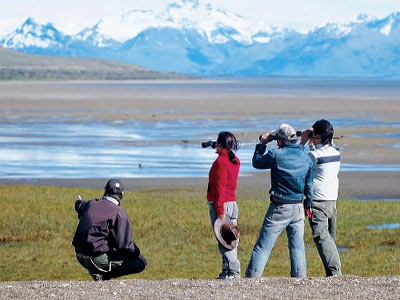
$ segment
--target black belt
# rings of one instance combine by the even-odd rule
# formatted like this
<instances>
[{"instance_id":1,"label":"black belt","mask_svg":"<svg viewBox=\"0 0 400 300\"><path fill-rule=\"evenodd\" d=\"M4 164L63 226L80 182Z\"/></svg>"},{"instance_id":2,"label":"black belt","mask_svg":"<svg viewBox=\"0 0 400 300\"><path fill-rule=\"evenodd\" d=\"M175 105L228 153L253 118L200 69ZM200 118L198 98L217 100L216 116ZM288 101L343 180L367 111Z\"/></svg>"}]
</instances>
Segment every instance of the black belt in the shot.
<instances>
[{"instance_id":1,"label":"black belt","mask_svg":"<svg viewBox=\"0 0 400 300\"><path fill-rule=\"evenodd\" d=\"M277 197L273 195L270 195L270 201L274 203L281 204L298 204L302 203L302 200L289 200L282 198Z\"/></svg>"}]
</instances>

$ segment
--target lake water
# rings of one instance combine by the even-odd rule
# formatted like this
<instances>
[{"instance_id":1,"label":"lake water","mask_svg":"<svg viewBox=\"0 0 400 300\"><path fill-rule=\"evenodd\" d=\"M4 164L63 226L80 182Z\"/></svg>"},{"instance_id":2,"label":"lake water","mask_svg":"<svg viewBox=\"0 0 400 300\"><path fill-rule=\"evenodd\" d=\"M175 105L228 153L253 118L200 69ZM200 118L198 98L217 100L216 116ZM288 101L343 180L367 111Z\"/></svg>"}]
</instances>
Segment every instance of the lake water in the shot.
<instances>
[{"instance_id":1,"label":"lake water","mask_svg":"<svg viewBox=\"0 0 400 300\"><path fill-rule=\"evenodd\" d=\"M227 128L233 132L243 130L262 132L266 122L254 119L247 119L239 121L171 121L151 123L130 121L122 122L77 123L60 119L54 120L36 120L35 122L13 123L0 126L0 166L0 178L93 178L102 177L206 177L211 164L216 157L215 149L201 149L200 142L216 137L207 132L218 132ZM241 174L257 171L250 166L255 143L243 143L237 154L242 161ZM342 164L341 171L400 171L400 165L370 165ZM350 124L364 126L372 121L333 119L336 128ZM304 128L311 121L298 119L291 123L298 128ZM280 121L269 119L270 127L276 126ZM374 120L371 126L379 126L380 121Z\"/></svg>"},{"instance_id":2,"label":"lake water","mask_svg":"<svg viewBox=\"0 0 400 300\"><path fill-rule=\"evenodd\" d=\"M83 120L76 117L46 117L45 113L43 117L32 117L26 116L22 119L4 116L0 118L0 178L77 178L142 177L146 178L163 177L206 177L210 167L216 156L215 150L200 148L200 142L215 138L218 132L224 130L235 132L262 132L267 128L274 128L283 121L278 118L259 119L253 118L239 120L181 120L154 122L147 122L130 120L115 122ZM207 90L226 91L238 94L243 93L312 93L321 94L327 91L333 93L337 90L346 93L360 95L368 93L390 97L400 94L400 85L396 82L386 82L385 88L377 88L374 81L369 84L355 81L351 84L344 81L321 84L310 91L310 82L301 80L290 82L276 79L274 84L268 85L259 82L229 83L209 86ZM353 118L330 118L336 129L349 126L380 127L400 127L400 121L388 121L375 118L371 119ZM252 172L258 172L250 165L257 137L252 142L243 143L237 154L242 161L241 176ZM370 165L342 164L341 171L389 171L400 172L400 165ZM141 88L188 90L205 87L193 84L165 84L153 85L144 83L136 85ZM290 124L296 128L308 128L314 120L300 119L290 120ZM398 134L392 134L391 138L400 138ZM397 149L400 142L392 146ZM366 134L365 138L374 138Z\"/></svg>"}]
</instances>

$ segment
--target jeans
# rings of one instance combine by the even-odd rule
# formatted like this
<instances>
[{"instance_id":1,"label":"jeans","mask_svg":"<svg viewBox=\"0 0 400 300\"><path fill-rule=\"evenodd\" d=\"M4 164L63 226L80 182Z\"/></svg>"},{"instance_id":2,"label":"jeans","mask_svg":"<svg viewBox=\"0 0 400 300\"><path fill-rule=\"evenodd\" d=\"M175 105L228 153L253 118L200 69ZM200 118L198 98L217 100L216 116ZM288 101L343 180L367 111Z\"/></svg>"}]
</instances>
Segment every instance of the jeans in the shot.
<instances>
[{"instance_id":1,"label":"jeans","mask_svg":"<svg viewBox=\"0 0 400 300\"><path fill-rule=\"evenodd\" d=\"M262 276L267 262L277 238L284 229L286 229L288 239L291 265L291 277L306 277L306 260L304 244L304 218L305 220L303 205L301 204L283 204L271 202L270 206L266 214L265 219L261 228L258 239L253 249L251 258L246 271L246 277L251 277L258 278Z\"/></svg>"},{"instance_id":2,"label":"jeans","mask_svg":"<svg viewBox=\"0 0 400 300\"><path fill-rule=\"evenodd\" d=\"M145 269L145 264L141 259L137 258L130 258L122 255L114 251L110 251L112 252L102 254L94 257L80 256L82 255L77 254L77 258L80 264L94 274L102 274L105 279L109 279L135 273L139 273Z\"/></svg>"},{"instance_id":3,"label":"jeans","mask_svg":"<svg viewBox=\"0 0 400 300\"><path fill-rule=\"evenodd\" d=\"M222 256L222 273L230 273L236 277L240 277L241 272L240 267L240 262L237 257L237 247L231 250L226 248L219 242L218 243L219 252L220 252ZM233 223L237 225L238 212L238 208L236 202L224 202L224 208L225 216L230 218ZM217 218L217 215L214 208L213 203L209 203L209 209L211 225L214 232L214 223Z\"/></svg>"},{"instance_id":4,"label":"jeans","mask_svg":"<svg viewBox=\"0 0 400 300\"><path fill-rule=\"evenodd\" d=\"M341 264L339 254L335 243L336 229L336 220L337 214L336 205L336 201L313 201L312 205L313 211L313 218L309 222L313 233L313 237L326 272L326 276L341 275Z\"/></svg>"}]
</instances>

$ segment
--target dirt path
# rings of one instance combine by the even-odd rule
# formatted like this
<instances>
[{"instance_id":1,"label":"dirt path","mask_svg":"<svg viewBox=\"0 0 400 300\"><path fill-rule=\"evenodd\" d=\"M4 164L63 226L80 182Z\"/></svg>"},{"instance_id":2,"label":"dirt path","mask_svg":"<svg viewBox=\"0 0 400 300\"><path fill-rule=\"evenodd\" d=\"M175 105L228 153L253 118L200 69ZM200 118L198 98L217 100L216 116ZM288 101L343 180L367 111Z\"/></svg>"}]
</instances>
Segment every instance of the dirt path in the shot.
<instances>
[{"instance_id":1,"label":"dirt path","mask_svg":"<svg viewBox=\"0 0 400 300\"><path fill-rule=\"evenodd\" d=\"M362 300L375 299L383 300L388 299L400 299L400 276L369 278L364 278L352 276L343 276L341 277L296 279L267 277L259 279L237 279L228 281L173 279L162 281L136 280L118 280L105 282L61 281L6 282L0 283L0 299L102 299L278 299L293 299L297 300L308 299L340 300L345 299L358 299Z\"/></svg>"}]
</instances>

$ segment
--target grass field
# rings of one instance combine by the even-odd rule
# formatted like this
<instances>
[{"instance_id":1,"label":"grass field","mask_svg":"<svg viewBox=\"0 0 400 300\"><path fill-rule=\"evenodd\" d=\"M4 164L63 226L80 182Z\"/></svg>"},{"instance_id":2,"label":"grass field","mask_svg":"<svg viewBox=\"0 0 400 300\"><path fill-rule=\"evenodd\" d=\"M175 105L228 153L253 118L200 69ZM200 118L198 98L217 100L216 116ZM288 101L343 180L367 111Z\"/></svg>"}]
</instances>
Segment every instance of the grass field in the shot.
<instances>
[{"instance_id":1,"label":"grass field","mask_svg":"<svg viewBox=\"0 0 400 300\"><path fill-rule=\"evenodd\" d=\"M100 197L103 190L76 188L25 186L0 186L0 281L37 280L90 280L88 274L76 261L71 243L78 220L74 208L74 201L79 193L85 199ZM135 241L148 261L148 268L142 273L124 278L161 279L174 278L194 278L211 279L216 277L220 270L220 256L217 249L217 243L211 231L204 189L195 187L147 187L137 192L127 191L122 206L130 217L133 228ZM399 223L400 205L396 202L379 202L375 201L361 202L341 199L338 203L339 217L337 236L337 245L349 249L341 253L343 273L364 276L383 276L400 274L400 229L367 229L368 224ZM239 193L239 225L241 229L241 239L239 247L239 256L242 266L242 274L247 266L254 243L269 203L262 194L249 187L245 196ZM289 276L290 267L286 236L282 234L276 244L263 276ZM306 224L306 244L308 273L309 277L324 276L322 265L312 238L308 224Z\"/></svg>"}]
</instances>

